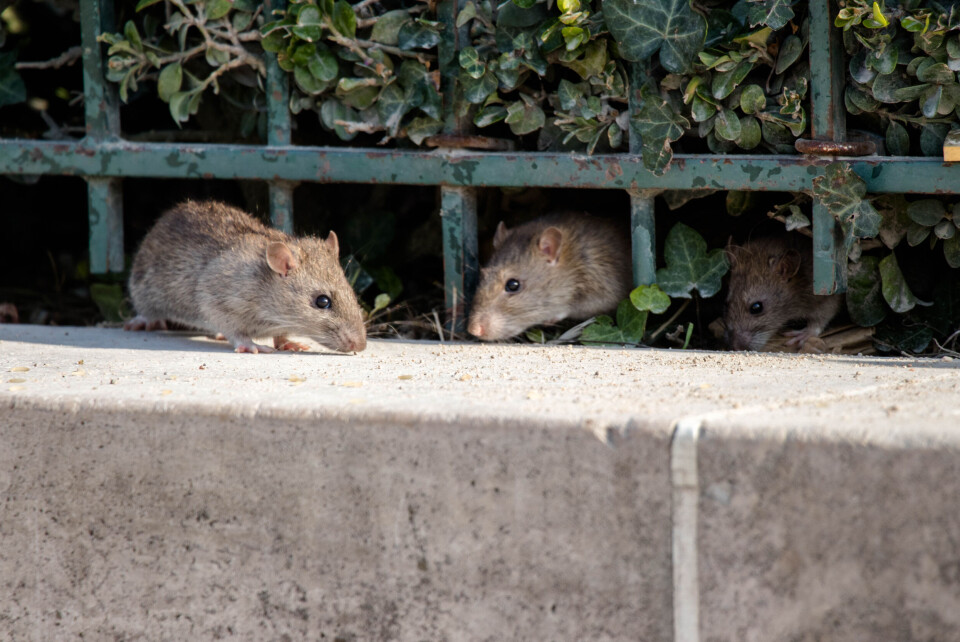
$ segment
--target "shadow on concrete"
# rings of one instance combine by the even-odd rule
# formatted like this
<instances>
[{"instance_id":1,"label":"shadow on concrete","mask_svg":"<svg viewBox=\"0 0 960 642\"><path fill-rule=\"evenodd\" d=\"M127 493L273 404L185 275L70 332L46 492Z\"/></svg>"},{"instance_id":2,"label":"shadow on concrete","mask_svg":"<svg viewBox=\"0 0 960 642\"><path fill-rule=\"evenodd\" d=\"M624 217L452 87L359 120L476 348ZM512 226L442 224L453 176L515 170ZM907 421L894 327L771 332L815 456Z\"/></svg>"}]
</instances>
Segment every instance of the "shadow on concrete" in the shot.
<instances>
[{"instance_id":1,"label":"shadow on concrete","mask_svg":"<svg viewBox=\"0 0 960 642\"><path fill-rule=\"evenodd\" d=\"M215 339L198 331L174 331L132 332L116 328L30 326L22 323L21 325L0 325L0 342L7 341L53 346L63 346L77 348L167 351L226 354L233 354L233 348L228 342ZM313 350L297 354L313 354L319 356L347 356L318 346ZM285 356L289 352L276 352L262 356L267 357ZM257 342L263 345L270 345L271 341L264 340ZM0 343L0 356L4 352ZM255 358L262 355L249 355Z\"/></svg>"}]
</instances>

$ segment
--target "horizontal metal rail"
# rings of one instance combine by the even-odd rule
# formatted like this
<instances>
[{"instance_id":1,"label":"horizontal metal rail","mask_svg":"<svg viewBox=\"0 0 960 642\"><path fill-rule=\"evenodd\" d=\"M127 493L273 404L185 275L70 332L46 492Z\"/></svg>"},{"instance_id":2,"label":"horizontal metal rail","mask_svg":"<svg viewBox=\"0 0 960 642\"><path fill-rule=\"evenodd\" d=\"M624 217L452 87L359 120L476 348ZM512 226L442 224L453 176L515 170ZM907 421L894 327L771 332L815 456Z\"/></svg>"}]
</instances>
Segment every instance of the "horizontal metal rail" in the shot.
<instances>
[{"instance_id":1,"label":"horizontal metal rail","mask_svg":"<svg viewBox=\"0 0 960 642\"><path fill-rule=\"evenodd\" d=\"M526 186L636 190L663 189L707 189L761 191L811 191L813 179L822 174L824 166L839 159L848 162L873 193L960 194L960 175L954 165L937 158L873 156L844 158L779 155L675 155L670 169L662 176L656 176L643 167L640 156L628 154L588 155L563 153L513 153L495 152L372 150L368 148L294 147L208 144L105 142L58 142L10 139L0 140L0 174L63 175L86 177L121 177L233 179L466 186Z\"/></svg>"}]
</instances>

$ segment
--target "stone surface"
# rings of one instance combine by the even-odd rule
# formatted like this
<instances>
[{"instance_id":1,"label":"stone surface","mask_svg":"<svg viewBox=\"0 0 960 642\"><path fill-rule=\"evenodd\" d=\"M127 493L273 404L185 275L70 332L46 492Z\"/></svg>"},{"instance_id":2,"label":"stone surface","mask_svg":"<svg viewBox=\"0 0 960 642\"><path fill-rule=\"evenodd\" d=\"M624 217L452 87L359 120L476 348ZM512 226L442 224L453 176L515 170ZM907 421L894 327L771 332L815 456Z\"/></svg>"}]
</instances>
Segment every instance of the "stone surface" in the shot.
<instances>
[{"instance_id":1,"label":"stone surface","mask_svg":"<svg viewBox=\"0 0 960 642\"><path fill-rule=\"evenodd\" d=\"M960 624L960 451L960 361L373 341L363 354L237 355L222 343L178 333L142 334L106 329L0 325L0 639L171 640L672 640L670 438L677 419L701 421L699 559L702 641L953 640Z\"/></svg>"}]
</instances>

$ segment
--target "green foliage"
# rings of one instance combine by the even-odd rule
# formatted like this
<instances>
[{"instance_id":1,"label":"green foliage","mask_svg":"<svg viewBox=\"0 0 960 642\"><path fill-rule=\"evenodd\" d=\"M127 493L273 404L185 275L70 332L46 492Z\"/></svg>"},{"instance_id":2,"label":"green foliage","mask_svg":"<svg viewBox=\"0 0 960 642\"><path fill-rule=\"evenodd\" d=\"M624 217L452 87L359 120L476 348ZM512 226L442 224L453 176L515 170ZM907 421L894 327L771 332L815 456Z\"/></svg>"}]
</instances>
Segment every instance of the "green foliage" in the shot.
<instances>
[{"instance_id":1,"label":"green foliage","mask_svg":"<svg viewBox=\"0 0 960 642\"><path fill-rule=\"evenodd\" d=\"M613 319L605 315L598 316L593 323L584 328L580 339L583 344L605 344L638 345L642 343L646 330L646 325L649 314L662 314L670 307L670 297L657 285L644 286L642 285L632 291L629 298L620 302L617 309L615 326Z\"/></svg>"},{"instance_id":2,"label":"green foliage","mask_svg":"<svg viewBox=\"0 0 960 642\"><path fill-rule=\"evenodd\" d=\"M702 16L692 11L689 0L664 0L655 3L637 2L630 0L606 0L603 5L606 24L617 43L624 59L635 62L647 61L658 51L660 63L668 71L674 73L684 73L690 70L693 60L703 44L706 32L706 22Z\"/></svg>"},{"instance_id":3,"label":"green foliage","mask_svg":"<svg viewBox=\"0 0 960 642\"><path fill-rule=\"evenodd\" d=\"M851 0L836 14L835 25L844 29L844 42L849 58L849 82L845 94L846 110L885 138L888 154L908 156L913 148L928 156L940 156L943 139L960 117L960 86L956 73L960 68L960 25L955 8L949 3L927 2L906 2L886 7L881 3L864 0Z\"/></svg>"},{"instance_id":4,"label":"green foliage","mask_svg":"<svg viewBox=\"0 0 960 642\"><path fill-rule=\"evenodd\" d=\"M159 98L168 103L171 116L178 126L196 114L207 88L217 95L223 91L228 100L255 114L255 103L265 72L265 65L258 52L249 50L248 46L260 39L256 28L260 10L254 0L212 0L190 3L179 0L170 0L171 13L161 30L156 20L144 19L142 28L132 21L127 21L121 33L103 33L98 40L109 45L106 78L117 83L120 99L127 103L145 80L156 79ZM156 0L141 0L135 9L139 12L156 4ZM256 120L246 119L248 130Z\"/></svg>"},{"instance_id":5,"label":"green foliage","mask_svg":"<svg viewBox=\"0 0 960 642\"><path fill-rule=\"evenodd\" d=\"M825 174L813 180L814 193L838 222L842 231L844 247L849 252L860 239L873 237L878 235L882 218L869 201L864 199L866 192L866 185L852 170L848 163L834 163L826 167Z\"/></svg>"},{"instance_id":6,"label":"green foliage","mask_svg":"<svg viewBox=\"0 0 960 642\"><path fill-rule=\"evenodd\" d=\"M664 249L665 267L657 270L657 282L664 292L671 297L691 298L693 290L697 290L702 297L709 298L720 290L722 277L729 271L729 262L723 249L719 247L707 253L707 244L703 237L690 227L678 222L667 235Z\"/></svg>"}]
</instances>

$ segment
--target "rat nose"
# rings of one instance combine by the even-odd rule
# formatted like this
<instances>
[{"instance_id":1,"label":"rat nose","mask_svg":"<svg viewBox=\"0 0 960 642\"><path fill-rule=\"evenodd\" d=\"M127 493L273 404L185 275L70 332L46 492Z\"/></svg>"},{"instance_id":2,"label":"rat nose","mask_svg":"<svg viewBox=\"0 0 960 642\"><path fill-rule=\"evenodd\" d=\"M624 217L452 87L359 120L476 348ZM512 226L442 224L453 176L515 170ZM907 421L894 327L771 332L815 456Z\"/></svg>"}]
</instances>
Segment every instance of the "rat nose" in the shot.
<instances>
[{"instance_id":1,"label":"rat nose","mask_svg":"<svg viewBox=\"0 0 960 642\"><path fill-rule=\"evenodd\" d=\"M482 324L476 319L471 319L468 324L468 332L472 335L478 337L482 337L484 333L484 329Z\"/></svg>"},{"instance_id":2,"label":"rat nose","mask_svg":"<svg viewBox=\"0 0 960 642\"><path fill-rule=\"evenodd\" d=\"M343 337L343 350L346 352L356 352L363 351L366 346L366 338L365 333L352 336Z\"/></svg>"}]
</instances>

